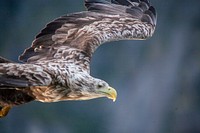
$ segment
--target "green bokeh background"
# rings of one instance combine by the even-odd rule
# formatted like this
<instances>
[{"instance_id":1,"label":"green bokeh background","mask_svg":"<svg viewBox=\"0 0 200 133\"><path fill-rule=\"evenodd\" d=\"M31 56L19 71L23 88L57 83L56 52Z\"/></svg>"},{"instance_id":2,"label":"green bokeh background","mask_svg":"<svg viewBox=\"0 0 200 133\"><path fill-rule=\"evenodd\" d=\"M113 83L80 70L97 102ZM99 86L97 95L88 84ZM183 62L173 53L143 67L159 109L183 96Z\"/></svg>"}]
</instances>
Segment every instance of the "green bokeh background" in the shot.
<instances>
[{"instance_id":1,"label":"green bokeh background","mask_svg":"<svg viewBox=\"0 0 200 133\"><path fill-rule=\"evenodd\" d=\"M98 99L87 101L70 101L55 103L45 103L33 102L13 109L6 118L0 120L0 133L200 133L200 50L200 0L150 0L157 10L158 16L157 28L153 37L145 41L121 41L109 43L100 47L94 55L91 64L91 71L92 75L105 80L118 91L118 98L115 103L105 98ZM9 59L16 61L18 57L31 43L37 33L50 21L60 16L65 14L84 10L83 0L0 0L0 55Z\"/></svg>"}]
</instances>

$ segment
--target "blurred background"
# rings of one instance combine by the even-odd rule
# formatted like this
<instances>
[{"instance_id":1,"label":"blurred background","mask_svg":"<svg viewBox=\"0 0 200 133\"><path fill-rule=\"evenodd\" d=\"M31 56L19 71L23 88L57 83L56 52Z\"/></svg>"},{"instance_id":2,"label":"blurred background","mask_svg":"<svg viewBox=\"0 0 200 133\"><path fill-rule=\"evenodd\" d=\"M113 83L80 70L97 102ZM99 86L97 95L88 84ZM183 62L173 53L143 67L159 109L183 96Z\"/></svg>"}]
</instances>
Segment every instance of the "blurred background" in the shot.
<instances>
[{"instance_id":1,"label":"blurred background","mask_svg":"<svg viewBox=\"0 0 200 133\"><path fill-rule=\"evenodd\" d=\"M158 14L158 19L156 31L153 37L145 41L121 41L109 43L100 47L94 55L91 65L91 71L92 75L105 80L118 91L118 98L115 103L105 98L98 99L87 101L70 101L46 104L37 102L26 104L12 109L7 117L0 120L0 133L98 133L200 133L200 17L199 0L151 0L151 2L157 10ZM50 21L64 14L85 10L82 0L0 0L0 55L17 62L18 55L22 53L24 49L30 46L36 34Z\"/></svg>"}]
</instances>

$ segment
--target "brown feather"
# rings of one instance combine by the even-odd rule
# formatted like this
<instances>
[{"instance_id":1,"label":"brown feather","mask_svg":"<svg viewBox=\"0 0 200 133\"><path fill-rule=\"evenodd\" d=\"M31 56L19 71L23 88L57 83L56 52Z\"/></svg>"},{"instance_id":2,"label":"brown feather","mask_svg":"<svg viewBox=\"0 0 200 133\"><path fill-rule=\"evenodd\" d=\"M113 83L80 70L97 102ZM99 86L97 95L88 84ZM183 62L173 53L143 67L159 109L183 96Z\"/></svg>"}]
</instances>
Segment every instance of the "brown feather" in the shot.
<instances>
[{"instance_id":1,"label":"brown feather","mask_svg":"<svg viewBox=\"0 0 200 133\"><path fill-rule=\"evenodd\" d=\"M129 1L115 1L116 4L98 0L86 0L85 4L89 11L88 11L66 15L59 18L48 24L36 37L31 47L25 50L25 52L18 58L24 62L38 62L41 60L51 60L57 58L64 57L61 55L56 57L55 54L58 55L60 46L61 46L67 51L59 54L64 54L66 58L62 60L68 60L66 55L70 56L67 50L73 48L74 50L83 51L90 59L96 49L103 43L108 41L112 41L126 39L145 39L151 36L155 29L156 16L155 11L148 9L152 8L147 0L139 1L130 3Z\"/></svg>"}]
</instances>

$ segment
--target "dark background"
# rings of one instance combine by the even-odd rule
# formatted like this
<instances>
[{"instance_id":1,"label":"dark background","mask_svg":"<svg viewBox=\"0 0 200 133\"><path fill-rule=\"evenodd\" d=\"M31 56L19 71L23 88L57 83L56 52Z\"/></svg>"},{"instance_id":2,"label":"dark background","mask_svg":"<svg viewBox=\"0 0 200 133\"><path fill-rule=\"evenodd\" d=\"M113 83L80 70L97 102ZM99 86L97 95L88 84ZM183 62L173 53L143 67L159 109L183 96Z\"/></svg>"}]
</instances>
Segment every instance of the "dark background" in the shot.
<instances>
[{"instance_id":1,"label":"dark background","mask_svg":"<svg viewBox=\"0 0 200 133\"><path fill-rule=\"evenodd\" d=\"M158 16L157 28L153 37L145 41L121 41L109 43L100 47L96 52L91 63L91 69L92 75L105 80L118 91L118 98L115 103L105 98L98 99L87 101L70 101L55 103L45 103L34 102L12 109L8 116L0 121L0 133L200 133L200 11L200 0L150 0L157 10ZM50 21L60 16L65 14L84 10L83 0L0 0L0 55L15 61L17 61L18 55L22 53L24 49L29 46L37 33Z\"/></svg>"}]
</instances>

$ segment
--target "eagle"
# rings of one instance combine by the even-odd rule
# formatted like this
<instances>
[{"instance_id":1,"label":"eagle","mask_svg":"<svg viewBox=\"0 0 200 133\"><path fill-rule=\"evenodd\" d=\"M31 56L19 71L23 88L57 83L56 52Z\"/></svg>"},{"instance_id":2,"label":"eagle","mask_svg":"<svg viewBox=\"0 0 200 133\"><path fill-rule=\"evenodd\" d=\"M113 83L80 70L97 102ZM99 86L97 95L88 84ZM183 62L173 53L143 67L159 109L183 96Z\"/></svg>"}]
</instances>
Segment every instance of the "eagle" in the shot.
<instances>
[{"instance_id":1,"label":"eagle","mask_svg":"<svg viewBox=\"0 0 200 133\"><path fill-rule=\"evenodd\" d=\"M23 104L33 101L48 102L55 102L69 100L86 100L103 97L106 97L115 101L117 96L117 91L113 88L105 81L91 76L90 73L90 62L93 54L100 45L106 42L122 40L143 40L152 36L155 30L157 17L155 8L150 3L148 0L113 0L109 1L103 0L84 0L85 7L88 9L85 11L68 14L60 17L47 24L35 38L30 47L26 49L19 57L20 63L14 62L0 56L0 117L2 118L6 116L11 108Z\"/></svg>"}]
</instances>

